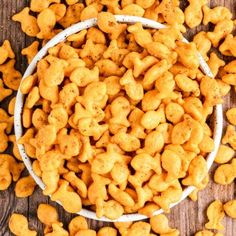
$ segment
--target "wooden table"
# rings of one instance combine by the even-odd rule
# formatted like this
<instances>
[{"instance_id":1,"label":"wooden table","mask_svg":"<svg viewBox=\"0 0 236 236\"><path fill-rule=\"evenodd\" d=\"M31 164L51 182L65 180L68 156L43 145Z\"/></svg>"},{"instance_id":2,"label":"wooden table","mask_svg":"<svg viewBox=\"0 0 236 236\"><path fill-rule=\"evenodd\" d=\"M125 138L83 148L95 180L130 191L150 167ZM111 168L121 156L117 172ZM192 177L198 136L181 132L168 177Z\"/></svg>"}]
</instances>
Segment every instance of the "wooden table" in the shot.
<instances>
[{"instance_id":1,"label":"wooden table","mask_svg":"<svg viewBox=\"0 0 236 236\"><path fill-rule=\"evenodd\" d=\"M171 226L179 229L181 233L181 236L188 236L192 235L197 231L203 229L204 225L206 222L206 209L210 202L216 199L218 199L224 202L232 199L236 197L236 189L235 184L224 186L217 185L210 181L208 187L199 194L199 199L196 203L187 199L177 206L173 208L169 216ZM30 227L37 230L39 235L43 235L43 226L38 220L36 214L36 210L39 203L49 203L57 207L60 215L60 219L66 226L74 215L68 214L58 205L50 201L48 197L43 196L41 190L37 188L33 196L23 199L17 199L14 194L14 184L6 191L0 192L0 236L6 236L11 235L8 228L8 219L13 212L21 213L28 217L30 223ZM9 39L11 41L13 48L16 53L17 64L17 68L23 72L26 67L26 60L20 54L21 49L30 44L33 41L22 32L19 25L11 21L11 16L23 8L28 5L29 0L0 0L0 43L5 39ZM229 236L236 236L236 221L225 216L224 221L225 228L224 235ZM224 5L231 9L235 15L236 0L211 0L210 6ZM224 109L231 107L236 105L236 97L235 92L231 92L230 96L225 98ZM109 225L93 220L88 220L91 228L97 229L104 225ZM211 176L217 166L213 166L211 169ZM187 1L181 1L184 7L187 3ZM194 32L189 32L189 40ZM8 104L0 104L1 108ZM202 30L199 26L197 30Z\"/></svg>"}]
</instances>

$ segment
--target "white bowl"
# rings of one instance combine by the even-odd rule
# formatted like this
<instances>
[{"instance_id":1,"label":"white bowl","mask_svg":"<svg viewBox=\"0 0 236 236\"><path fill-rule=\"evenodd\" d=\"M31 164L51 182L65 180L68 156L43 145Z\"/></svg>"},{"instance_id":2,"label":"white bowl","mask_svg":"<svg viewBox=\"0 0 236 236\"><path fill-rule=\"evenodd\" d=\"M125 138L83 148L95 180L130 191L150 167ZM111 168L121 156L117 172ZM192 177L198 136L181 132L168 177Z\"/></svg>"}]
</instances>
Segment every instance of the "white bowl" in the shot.
<instances>
[{"instance_id":1,"label":"white bowl","mask_svg":"<svg viewBox=\"0 0 236 236\"><path fill-rule=\"evenodd\" d=\"M47 53L48 49L65 40L69 36L80 31L97 25L97 19L93 18L76 24L66 29L57 35L46 44L38 53L28 67L24 75L22 80L23 80L34 72L38 61L42 59ZM207 165L208 171L212 165L219 147L222 134L223 118L222 105L216 105L214 113L214 135L213 135L215 147L214 151L209 154L207 158ZM19 89L17 94L16 101L14 121L14 125L16 138L17 141L23 134L23 129L21 119L22 114L23 110L24 100L24 96ZM121 23L134 24L132 23L140 22L147 28L159 29L166 28L166 26L157 22L150 20L145 18L132 16L116 15L116 20ZM30 174L34 179L41 189L45 188L44 184L41 179L34 172L32 168L32 164L30 158L26 154L23 145L17 144L24 163ZM115 221L121 222L142 220L148 218L147 216L140 214L125 214ZM82 209L78 214L88 218L97 220L102 221L110 222L113 221L105 217L97 218L96 213L90 210ZM200 63L202 71L208 76L213 77L210 69L200 54L199 55ZM186 198L196 187L190 186L184 189L181 199L177 202L171 205L171 207L175 206ZM159 214L163 212L162 210L158 210L153 214L155 215ZM183 39L184 42L189 42L185 39Z\"/></svg>"}]
</instances>

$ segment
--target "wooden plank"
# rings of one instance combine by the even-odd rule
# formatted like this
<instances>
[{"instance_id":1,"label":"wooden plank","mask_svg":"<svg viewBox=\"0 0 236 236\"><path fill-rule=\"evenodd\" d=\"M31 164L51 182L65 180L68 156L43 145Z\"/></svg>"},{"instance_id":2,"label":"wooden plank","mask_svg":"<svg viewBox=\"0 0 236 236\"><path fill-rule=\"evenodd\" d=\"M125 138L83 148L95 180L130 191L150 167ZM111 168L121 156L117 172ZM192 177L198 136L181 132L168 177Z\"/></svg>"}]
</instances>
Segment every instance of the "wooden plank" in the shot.
<instances>
[{"instance_id":1,"label":"wooden plank","mask_svg":"<svg viewBox=\"0 0 236 236\"><path fill-rule=\"evenodd\" d=\"M217 185L211 181L208 187L199 194L199 199L196 203L187 199L177 206L173 208L169 216L171 226L180 229L181 235L192 235L197 231L203 229L206 222L206 209L210 202L216 199L227 201L236 197L235 184L224 186ZM37 230L39 235L43 235L43 225L38 221L36 211L39 203L50 203L58 208L60 219L64 224L66 226L72 217L75 216L65 212L62 208L55 203L50 201L47 197L43 196L41 190L37 189L33 195L27 199L17 199L14 195L14 186L12 186L5 192L0 191L0 235L7 236L11 235L7 226L10 215L14 212L18 212L27 216L30 222L30 227ZM6 0L0 0L1 9L0 10L0 43L5 39L10 39L14 50L17 56L17 68L23 72L26 67L26 60L21 57L20 54L21 49L30 44L33 40L23 34L20 29L20 25L11 21L11 16L27 5L28 0L16 0L12 1ZM236 231L236 222L225 216L224 222L225 228L224 235L229 236L234 236ZM224 5L231 8L235 16L235 0L229 0L225 1L221 0L210 0L210 6ZM236 96L234 91L225 99L224 110L236 105ZM97 229L104 225L110 225L110 224L92 220L88 220L89 224L93 229ZM188 32L187 36L190 40L196 31L209 29L202 26L191 32ZM211 178L217 165L214 165L210 172ZM187 1L181 1L182 6L187 6ZM0 105L6 107L7 103ZM27 172L24 173L26 176Z\"/></svg>"}]
</instances>

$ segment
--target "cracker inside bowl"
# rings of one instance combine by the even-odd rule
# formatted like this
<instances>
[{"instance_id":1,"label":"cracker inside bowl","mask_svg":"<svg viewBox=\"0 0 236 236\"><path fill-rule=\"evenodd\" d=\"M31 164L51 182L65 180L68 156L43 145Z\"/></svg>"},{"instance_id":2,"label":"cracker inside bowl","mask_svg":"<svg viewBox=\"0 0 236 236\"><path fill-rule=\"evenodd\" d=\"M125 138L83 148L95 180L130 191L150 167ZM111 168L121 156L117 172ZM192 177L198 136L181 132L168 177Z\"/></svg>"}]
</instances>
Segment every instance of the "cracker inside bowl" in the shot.
<instances>
[{"instance_id":1,"label":"cracker inside bowl","mask_svg":"<svg viewBox=\"0 0 236 236\"><path fill-rule=\"evenodd\" d=\"M175 30L153 21L138 17L126 16L115 16L116 21L111 19L115 31L103 32L93 27L97 26L97 19L88 20L77 24L63 31L45 45L33 60L26 72L17 97L15 117L15 130L20 152L30 173L45 193L61 203L69 212L77 212L85 217L106 221L116 220L121 221L132 221L144 219L147 215L161 213L186 198L204 179L214 159L220 142L222 127L222 107L218 104L220 97L217 83L213 78L209 68L192 43L188 44L186 40L180 37L180 32L174 36L165 33ZM93 38L86 37L82 47L78 42L65 42L67 37L78 33L88 28L87 37L92 30L97 32ZM32 128L25 130L22 125L22 113L24 109L32 110ZM212 130L205 124L215 105L214 126ZM22 87L30 79L34 82L27 95L21 93ZM33 164L27 154L31 149L31 156L37 157ZM169 43L171 39L177 45L173 48ZM169 35L169 40L163 41L163 35ZM98 41L101 37L107 40L103 43ZM88 207L82 209L82 204ZM32 76L38 78L33 81ZM202 141L207 140L207 145ZM100 20L106 21L106 17ZM96 208L96 214L92 211Z\"/></svg>"}]
</instances>

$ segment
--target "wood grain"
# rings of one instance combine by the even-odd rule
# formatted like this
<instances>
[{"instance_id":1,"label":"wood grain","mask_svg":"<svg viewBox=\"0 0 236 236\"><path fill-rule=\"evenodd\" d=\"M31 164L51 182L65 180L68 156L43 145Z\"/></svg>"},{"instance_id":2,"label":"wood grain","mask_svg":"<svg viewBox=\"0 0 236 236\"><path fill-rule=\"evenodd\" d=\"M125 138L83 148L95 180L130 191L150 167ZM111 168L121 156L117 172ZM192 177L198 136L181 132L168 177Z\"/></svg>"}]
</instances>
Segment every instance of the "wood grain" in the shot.
<instances>
[{"instance_id":1,"label":"wood grain","mask_svg":"<svg viewBox=\"0 0 236 236\"><path fill-rule=\"evenodd\" d=\"M206 222L206 209L209 203L216 199L223 201L227 201L236 197L236 191L235 184L224 186L217 185L210 181L208 187L199 194L199 198L197 202L186 200L177 206L173 208L169 216L171 226L179 229L182 236L192 236L197 231L203 229L204 225ZM58 205L50 201L47 197L43 196L39 189L36 190L33 196L25 199L17 199L14 194L14 186L12 186L6 191L0 191L0 236L7 236L11 235L8 228L8 219L13 212L21 213L28 217L31 229L37 229L39 235L43 235L43 226L37 219L36 210L39 203L49 203L57 207L60 215L60 219L66 226L73 216L73 215L67 213ZM30 44L30 42L33 40L27 37L21 32L19 24L11 21L11 16L16 12L27 6L27 0L0 0L0 43L5 39L9 39L17 56L17 68L23 73L26 67L26 59L20 56L20 52L22 48ZM225 228L224 235L229 236L236 236L236 222L225 216L224 222ZM235 0L210 0L210 6L224 5L231 9L235 16ZM230 95L225 98L224 110L236 105L236 97L235 92L232 91ZM88 221L91 227L95 229L108 224L96 221L89 220ZM187 36L190 40L196 31L188 32ZM211 177L216 167L215 164L210 171ZM3 103L0 107L6 107L8 103ZM187 5L186 1L181 1L183 6ZM201 30L203 27L197 27L197 31Z\"/></svg>"}]
</instances>

